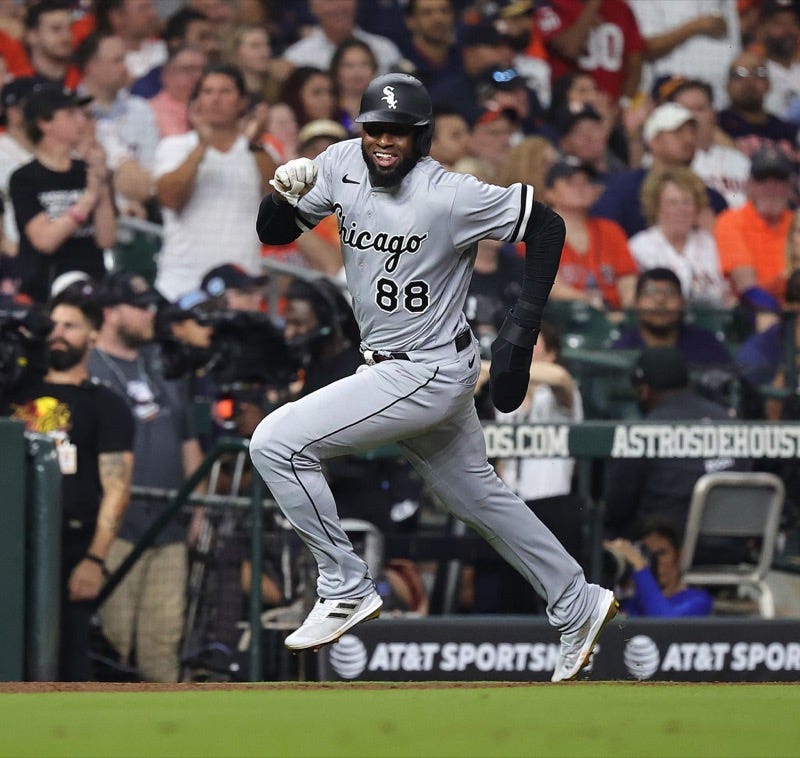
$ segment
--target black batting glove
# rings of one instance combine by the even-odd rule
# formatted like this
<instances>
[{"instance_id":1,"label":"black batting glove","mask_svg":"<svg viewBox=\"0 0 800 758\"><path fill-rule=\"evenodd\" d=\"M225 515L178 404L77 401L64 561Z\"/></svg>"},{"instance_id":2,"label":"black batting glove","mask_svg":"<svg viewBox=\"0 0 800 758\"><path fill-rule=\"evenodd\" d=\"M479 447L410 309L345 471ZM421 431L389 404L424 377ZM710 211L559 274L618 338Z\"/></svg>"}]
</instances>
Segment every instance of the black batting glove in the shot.
<instances>
[{"instance_id":1,"label":"black batting glove","mask_svg":"<svg viewBox=\"0 0 800 758\"><path fill-rule=\"evenodd\" d=\"M490 369L492 401L496 409L501 412L510 412L515 410L522 404L527 392L534 346L539 334L539 328L532 329L521 326L511 313L509 312L491 347L491 362Z\"/></svg>"}]
</instances>

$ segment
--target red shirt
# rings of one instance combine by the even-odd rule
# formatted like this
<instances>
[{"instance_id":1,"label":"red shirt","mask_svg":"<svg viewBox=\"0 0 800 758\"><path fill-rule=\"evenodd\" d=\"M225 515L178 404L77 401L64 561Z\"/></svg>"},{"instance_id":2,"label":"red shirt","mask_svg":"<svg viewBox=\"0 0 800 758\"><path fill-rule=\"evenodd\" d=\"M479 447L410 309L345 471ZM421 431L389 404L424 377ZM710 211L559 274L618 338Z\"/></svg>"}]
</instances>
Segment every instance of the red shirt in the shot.
<instances>
[{"instance_id":1,"label":"red shirt","mask_svg":"<svg viewBox=\"0 0 800 758\"><path fill-rule=\"evenodd\" d=\"M4 31L0 31L0 55L5 61L7 72L11 77L16 78L29 75L27 72L30 68L27 54L22 43Z\"/></svg>"},{"instance_id":2,"label":"red shirt","mask_svg":"<svg viewBox=\"0 0 800 758\"><path fill-rule=\"evenodd\" d=\"M0 30L0 55L5 61L7 70L11 78L30 77L37 75L32 66L27 52L23 43ZM80 71L75 65L69 65L64 80L64 86L74 90L78 85L82 78Z\"/></svg>"},{"instance_id":3,"label":"red shirt","mask_svg":"<svg viewBox=\"0 0 800 758\"><path fill-rule=\"evenodd\" d=\"M598 15L601 23L592 28L584 50L580 58L573 60L558 55L547 42L574 25L584 7L584 0L550 0L550 5L540 5L536 14L536 21L548 50L552 81L565 73L580 71L590 74L596 82L599 89L609 94L616 100L621 96L624 79L624 63L626 58L632 54L643 52L645 44L632 12L624 0L603 0Z\"/></svg>"},{"instance_id":4,"label":"red shirt","mask_svg":"<svg viewBox=\"0 0 800 758\"><path fill-rule=\"evenodd\" d=\"M572 287L584 291L591 284L590 278L594 279L595 286L601 291L605 303L612 309L622 308L616 282L622 277L637 274L637 266L630 252L625 232L616 222L599 218L589 218L587 222L589 241L588 249L585 254L578 253L566 240L562 253L558 274L562 281Z\"/></svg>"}]
</instances>

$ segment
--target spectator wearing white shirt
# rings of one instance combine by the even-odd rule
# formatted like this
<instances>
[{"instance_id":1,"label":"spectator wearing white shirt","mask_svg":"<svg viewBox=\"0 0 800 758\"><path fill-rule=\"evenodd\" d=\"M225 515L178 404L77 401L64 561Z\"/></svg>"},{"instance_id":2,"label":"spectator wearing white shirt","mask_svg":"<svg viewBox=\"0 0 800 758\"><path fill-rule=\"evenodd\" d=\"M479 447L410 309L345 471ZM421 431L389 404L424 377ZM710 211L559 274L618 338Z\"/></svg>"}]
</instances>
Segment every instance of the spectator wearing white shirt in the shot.
<instances>
[{"instance_id":1,"label":"spectator wearing white shirt","mask_svg":"<svg viewBox=\"0 0 800 758\"><path fill-rule=\"evenodd\" d=\"M510 413L497 413L497 421L501 423L579 423L584 419L582 400L577 384L568 371L558 362L560 357L560 338L558 333L551 325L543 323L531 368L530 383L526 397L519 409ZM502 480L526 502L548 497L567 495L571 492L575 461L571 458L521 458L504 460L499 468Z\"/></svg>"},{"instance_id":2,"label":"spectator wearing white shirt","mask_svg":"<svg viewBox=\"0 0 800 758\"><path fill-rule=\"evenodd\" d=\"M18 168L32 160L34 147L26 134L23 107L25 98L32 92L37 80L33 77L21 77L8 82L0 92L0 98L6 119L6 129L0 136L0 190L4 207L3 224L2 253L9 255L16 255L19 241L19 233L9 192L9 182L11 174Z\"/></svg>"},{"instance_id":3,"label":"spectator wearing white shirt","mask_svg":"<svg viewBox=\"0 0 800 758\"><path fill-rule=\"evenodd\" d=\"M781 119L787 120L789 104L800 95L800 63L796 59L798 47L800 43L800 11L793 0L766 0L761 7L760 21L756 33L756 39L762 45L766 55L770 86L764 101L764 109Z\"/></svg>"},{"instance_id":4,"label":"spectator wearing white shirt","mask_svg":"<svg viewBox=\"0 0 800 758\"><path fill-rule=\"evenodd\" d=\"M642 88L648 92L652 83L663 75L694 77L700 72L712 86L716 108L724 107L728 101L726 89L729 62L741 51L739 17L735 0L671 0L664 2L649 0L628 0L636 19L641 33L645 39L647 64L643 73Z\"/></svg>"},{"instance_id":5,"label":"spectator wearing white shirt","mask_svg":"<svg viewBox=\"0 0 800 758\"><path fill-rule=\"evenodd\" d=\"M399 49L390 39L364 31L355 25L357 4L356 0L310 0L309 9L319 23L309 34L299 40L284 51L283 57L296 66L313 66L328 70L336 47L344 40L353 36L367 43L372 50L378 63L378 73L383 74L391 70L402 57Z\"/></svg>"},{"instance_id":6,"label":"spectator wearing white shirt","mask_svg":"<svg viewBox=\"0 0 800 758\"><path fill-rule=\"evenodd\" d=\"M734 147L731 140L716 126L716 113L713 107L711 86L706 82L697 79L678 80L667 99L677 103L690 110L697 123L697 147L691 167L706 185L718 191L725 199L731 208L741 207L747 201L746 184L750 175L750 158Z\"/></svg>"},{"instance_id":7,"label":"spectator wearing white shirt","mask_svg":"<svg viewBox=\"0 0 800 758\"><path fill-rule=\"evenodd\" d=\"M153 0L99 0L96 4L96 13L97 29L104 32L110 32L121 37L126 45L125 61L130 82L144 75L152 69L163 64L167 60L168 52L166 43L158 37L159 17Z\"/></svg>"},{"instance_id":8,"label":"spectator wearing white shirt","mask_svg":"<svg viewBox=\"0 0 800 758\"><path fill-rule=\"evenodd\" d=\"M247 107L247 96L243 78L237 67L219 63L207 69L200 82L191 113L195 128L190 132L165 138L159 143L156 153L155 173L158 197L163 209L164 223L164 242L160 257L156 286L168 299L174 300L185 292L199 287L204 272L222 263L234 260L251 274L260 274L260 245L252 222L276 165L257 140L263 131L263 125L251 117L242 130L240 123Z\"/></svg>"},{"instance_id":9,"label":"spectator wearing white shirt","mask_svg":"<svg viewBox=\"0 0 800 758\"><path fill-rule=\"evenodd\" d=\"M641 197L643 213L651 226L630 238L629 247L640 269L644 271L660 266L669 268L677 275L688 303L717 307L733 306L733 300L723 274L714 235L698 227L699 213L708 206L708 198L703 181L688 168L674 167L651 172L642 184Z\"/></svg>"},{"instance_id":10,"label":"spectator wearing white shirt","mask_svg":"<svg viewBox=\"0 0 800 758\"><path fill-rule=\"evenodd\" d=\"M156 147L160 138L154 114L147 100L132 95L124 88L127 78L125 59L125 44L121 37L96 31L83 40L76 52L76 61L84 76L78 90L92 96L91 111L96 120L94 133L107 154L108 167L114 172L116 190L127 204L141 204L147 202L152 195L154 187L152 176Z\"/></svg>"}]
</instances>

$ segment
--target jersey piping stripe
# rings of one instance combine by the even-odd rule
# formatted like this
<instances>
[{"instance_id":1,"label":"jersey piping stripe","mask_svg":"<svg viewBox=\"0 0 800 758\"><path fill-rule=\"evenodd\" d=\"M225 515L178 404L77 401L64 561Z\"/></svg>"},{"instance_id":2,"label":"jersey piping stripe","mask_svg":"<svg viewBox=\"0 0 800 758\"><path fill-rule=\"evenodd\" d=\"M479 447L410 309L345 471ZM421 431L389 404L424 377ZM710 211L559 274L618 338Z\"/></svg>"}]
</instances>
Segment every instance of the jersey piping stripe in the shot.
<instances>
[{"instance_id":1,"label":"jersey piping stripe","mask_svg":"<svg viewBox=\"0 0 800 758\"><path fill-rule=\"evenodd\" d=\"M523 237L532 213L534 189L530 186L524 184L520 186L522 191L520 213L513 231L509 239L510 242L519 242Z\"/></svg>"},{"instance_id":2,"label":"jersey piping stripe","mask_svg":"<svg viewBox=\"0 0 800 758\"><path fill-rule=\"evenodd\" d=\"M303 217L301 213L299 213L295 208L295 216L297 225L303 232L307 232L311 230L315 225L311 222Z\"/></svg>"},{"instance_id":3,"label":"jersey piping stripe","mask_svg":"<svg viewBox=\"0 0 800 758\"><path fill-rule=\"evenodd\" d=\"M437 377L439 368L437 367L434 372L433 376L404 396L397 398L382 408L366 416L307 443L299 450L292 453L289 461L292 469L292 473L311 504L322 528L332 545L337 545L329 532L310 494L301 480L296 470L294 460L296 456L302 454L307 447L352 427L384 412L396 404L409 398L425 387Z\"/></svg>"}]
</instances>

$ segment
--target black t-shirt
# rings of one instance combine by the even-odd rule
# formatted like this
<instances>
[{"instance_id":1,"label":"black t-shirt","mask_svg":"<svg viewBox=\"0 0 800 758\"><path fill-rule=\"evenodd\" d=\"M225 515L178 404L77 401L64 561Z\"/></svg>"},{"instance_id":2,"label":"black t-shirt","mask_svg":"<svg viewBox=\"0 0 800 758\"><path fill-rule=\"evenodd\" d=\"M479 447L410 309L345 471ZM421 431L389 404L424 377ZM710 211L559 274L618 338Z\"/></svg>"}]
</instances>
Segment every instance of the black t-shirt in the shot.
<instances>
[{"instance_id":1,"label":"black t-shirt","mask_svg":"<svg viewBox=\"0 0 800 758\"><path fill-rule=\"evenodd\" d=\"M51 171L36 159L16 170L11 176L9 183L9 192L13 205L20 237L17 261L17 272L21 280L20 290L38 301L43 302L49 298L50 285L55 278L66 271L76 270L83 271L98 280L104 275L103 252L95 241L92 217L79 228L51 255L43 254L34 247L24 231L30 220L43 211L52 219L59 217L78 201L86 186L87 166L82 160L73 160L70 169L64 172Z\"/></svg>"},{"instance_id":2,"label":"black t-shirt","mask_svg":"<svg viewBox=\"0 0 800 758\"><path fill-rule=\"evenodd\" d=\"M133 449L134 424L132 416L123 399L107 387L87 381L81 385L54 384L42 381L19 389L6 400L5 413L24 422L28 431L50 435L55 438L57 445L66 443L76 446L77 462L75 473L62 475L62 507L65 528L81 529L76 522L81 522L84 531L93 532L102 493L97 457L102 453L129 451Z\"/></svg>"}]
</instances>

